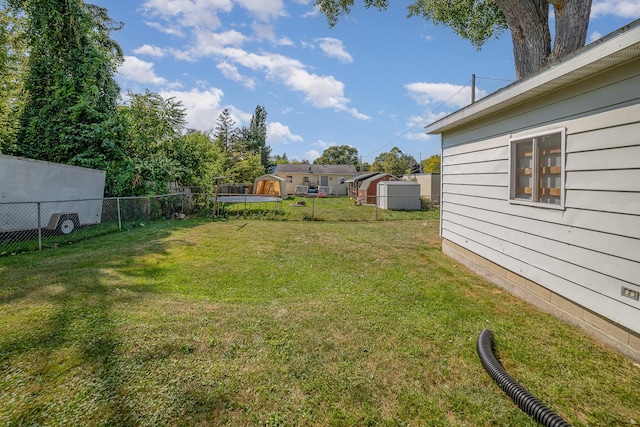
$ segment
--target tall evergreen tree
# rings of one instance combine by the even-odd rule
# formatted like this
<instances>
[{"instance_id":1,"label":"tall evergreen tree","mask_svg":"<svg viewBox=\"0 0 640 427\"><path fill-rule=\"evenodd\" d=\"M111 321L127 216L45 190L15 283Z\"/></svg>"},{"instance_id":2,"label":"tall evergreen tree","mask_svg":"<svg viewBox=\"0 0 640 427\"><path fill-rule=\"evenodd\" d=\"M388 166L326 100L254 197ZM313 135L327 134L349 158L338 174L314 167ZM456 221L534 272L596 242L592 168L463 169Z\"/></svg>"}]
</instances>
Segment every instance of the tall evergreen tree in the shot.
<instances>
[{"instance_id":1,"label":"tall evergreen tree","mask_svg":"<svg viewBox=\"0 0 640 427\"><path fill-rule=\"evenodd\" d=\"M213 137L215 144L223 150L222 163L225 177L229 180L237 182L252 182L256 178L264 173L269 162L269 158L271 150L266 144L266 111L264 107L258 106L248 127L237 128L230 112L226 109L219 115Z\"/></svg>"},{"instance_id":2,"label":"tall evergreen tree","mask_svg":"<svg viewBox=\"0 0 640 427\"><path fill-rule=\"evenodd\" d=\"M225 108L220 114L217 120L217 123L214 132L214 140L216 144L226 152L232 149L238 137L239 130L235 127L236 125L228 109Z\"/></svg>"},{"instance_id":3,"label":"tall evergreen tree","mask_svg":"<svg viewBox=\"0 0 640 427\"><path fill-rule=\"evenodd\" d=\"M26 20L24 16L14 9L6 8L0 9L0 150L10 151L16 142L19 125L19 120L24 104L22 93L26 62L28 58L28 47L26 42L25 33Z\"/></svg>"},{"instance_id":4,"label":"tall evergreen tree","mask_svg":"<svg viewBox=\"0 0 640 427\"><path fill-rule=\"evenodd\" d=\"M261 162L265 169L270 165L269 158L272 149L266 144L267 134L267 123L266 125L267 111L263 106L259 105L258 104L251 119L249 130L250 149L252 152L260 155Z\"/></svg>"},{"instance_id":5,"label":"tall evergreen tree","mask_svg":"<svg viewBox=\"0 0 640 427\"><path fill-rule=\"evenodd\" d=\"M124 137L123 130L117 115L117 102L120 90L114 78L117 67L123 59L121 48L110 37L111 31L120 29L122 25L109 18L106 9L93 5L87 5L81 0L10 0L9 3L24 10L28 19L27 33L29 48L28 69L24 84L27 96L15 147L11 150L14 154L40 159L89 167L108 169L110 162L122 157L121 143Z\"/></svg>"}]
</instances>

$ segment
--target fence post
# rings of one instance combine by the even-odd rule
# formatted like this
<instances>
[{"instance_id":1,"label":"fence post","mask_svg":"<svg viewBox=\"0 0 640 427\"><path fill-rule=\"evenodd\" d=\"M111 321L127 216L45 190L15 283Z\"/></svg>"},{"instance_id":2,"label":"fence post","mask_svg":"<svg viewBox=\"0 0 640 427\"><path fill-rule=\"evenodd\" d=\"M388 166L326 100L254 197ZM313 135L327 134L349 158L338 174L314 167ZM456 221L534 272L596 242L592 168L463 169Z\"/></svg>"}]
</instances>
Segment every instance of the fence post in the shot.
<instances>
[{"instance_id":1,"label":"fence post","mask_svg":"<svg viewBox=\"0 0 640 427\"><path fill-rule=\"evenodd\" d=\"M380 196L376 195L376 205L375 210L374 221L377 221L378 219L378 211L379 201L379 197Z\"/></svg>"},{"instance_id":2,"label":"fence post","mask_svg":"<svg viewBox=\"0 0 640 427\"><path fill-rule=\"evenodd\" d=\"M42 237L41 216L41 203L37 201L37 212L38 232L38 249L42 251Z\"/></svg>"},{"instance_id":3,"label":"fence post","mask_svg":"<svg viewBox=\"0 0 640 427\"><path fill-rule=\"evenodd\" d=\"M120 201L120 197L118 197L116 198L117 204L117 210L118 218L119 230L122 230L121 219Z\"/></svg>"}]
</instances>

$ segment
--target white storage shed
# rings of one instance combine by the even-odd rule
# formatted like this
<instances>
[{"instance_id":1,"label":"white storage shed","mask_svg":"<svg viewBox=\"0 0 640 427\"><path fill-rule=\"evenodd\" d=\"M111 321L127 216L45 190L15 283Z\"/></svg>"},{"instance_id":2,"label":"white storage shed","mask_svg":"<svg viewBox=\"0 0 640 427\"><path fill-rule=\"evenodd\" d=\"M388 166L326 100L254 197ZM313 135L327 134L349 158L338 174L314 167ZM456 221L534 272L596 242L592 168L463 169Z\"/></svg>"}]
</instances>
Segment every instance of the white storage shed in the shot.
<instances>
[{"instance_id":1,"label":"white storage shed","mask_svg":"<svg viewBox=\"0 0 640 427\"><path fill-rule=\"evenodd\" d=\"M377 183L378 207L382 209L397 210L420 210L421 206L420 197L420 183L409 181L383 181Z\"/></svg>"}]
</instances>

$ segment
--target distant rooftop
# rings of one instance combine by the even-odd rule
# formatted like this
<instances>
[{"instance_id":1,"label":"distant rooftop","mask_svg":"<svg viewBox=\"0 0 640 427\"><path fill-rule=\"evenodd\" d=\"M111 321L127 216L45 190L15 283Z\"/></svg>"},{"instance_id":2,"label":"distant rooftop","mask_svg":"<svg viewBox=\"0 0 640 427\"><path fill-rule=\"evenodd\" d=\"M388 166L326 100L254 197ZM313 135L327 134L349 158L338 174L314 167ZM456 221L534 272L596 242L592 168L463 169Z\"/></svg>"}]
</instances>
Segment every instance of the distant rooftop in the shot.
<instances>
[{"instance_id":1,"label":"distant rooftop","mask_svg":"<svg viewBox=\"0 0 640 427\"><path fill-rule=\"evenodd\" d=\"M274 173L296 173L301 174L305 173L318 174L334 174L355 175L358 173L354 165L331 165L309 164L278 164Z\"/></svg>"}]
</instances>

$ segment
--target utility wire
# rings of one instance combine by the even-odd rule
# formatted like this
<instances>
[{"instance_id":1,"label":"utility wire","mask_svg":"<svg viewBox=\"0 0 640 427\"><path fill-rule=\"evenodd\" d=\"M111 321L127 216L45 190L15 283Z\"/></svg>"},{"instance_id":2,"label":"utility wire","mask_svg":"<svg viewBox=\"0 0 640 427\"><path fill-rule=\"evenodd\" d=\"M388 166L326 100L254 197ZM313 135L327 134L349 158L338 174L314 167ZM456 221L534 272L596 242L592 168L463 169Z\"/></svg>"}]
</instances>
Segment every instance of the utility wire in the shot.
<instances>
[{"instance_id":1,"label":"utility wire","mask_svg":"<svg viewBox=\"0 0 640 427\"><path fill-rule=\"evenodd\" d=\"M380 147L368 154L362 157L366 158L380 151L393 143L405 135L418 126L423 127L427 124L426 121L426 117L423 121L416 124L408 128L400 134L395 137L388 142L384 145ZM457 95L464 89L470 85L471 81L469 81L456 92L446 100L441 103L435 110L431 110L431 113L436 113L443 107L453 98Z\"/></svg>"},{"instance_id":2,"label":"utility wire","mask_svg":"<svg viewBox=\"0 0 640 427\"><path fill-rule=\"evenodd\" d=\"M512 83L516 80L509 79L506 79L490 77L478 77L478 76L475 78L482 80L502 81Z\"/></svg>"},{"instance_id":3,"label":"utility wire","mask_svg":"<svg viewBox=\"0 0 640 427\"><path fill-rule=\"evenodd\" d=\"M423 127L427 124L426 119L414 125L407 129L397 136L382 146L378 148L370 153L366 155L360 157L366 158L378 152L387 147L405 135L418 126ZM436 113L443 107L453 98L460 93L460 92L471 84L471 79L455 93L450 97L439 105L436 109L431 111L432 113ZM484 80L501 81L510 83L514 82L514 80L491 77L480 77L476 76L476 80Z\"/></svg>"}]
</instances>

